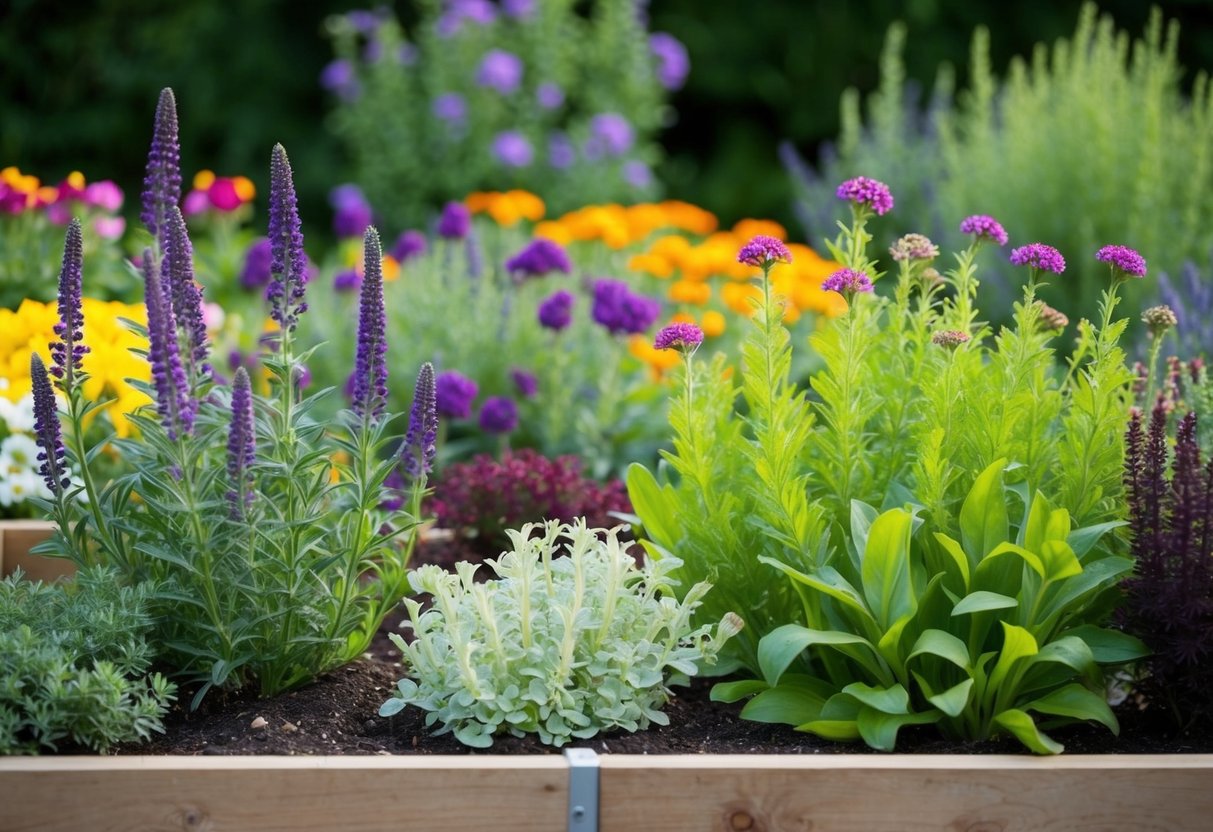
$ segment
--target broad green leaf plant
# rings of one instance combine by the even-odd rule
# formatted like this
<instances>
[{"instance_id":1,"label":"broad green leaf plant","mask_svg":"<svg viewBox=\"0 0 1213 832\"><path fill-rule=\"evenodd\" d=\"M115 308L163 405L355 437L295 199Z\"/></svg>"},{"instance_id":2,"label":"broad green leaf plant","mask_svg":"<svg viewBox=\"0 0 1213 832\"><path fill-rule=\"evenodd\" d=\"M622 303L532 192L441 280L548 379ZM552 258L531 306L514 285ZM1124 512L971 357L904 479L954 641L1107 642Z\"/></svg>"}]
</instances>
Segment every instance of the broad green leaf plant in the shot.
<instances>
[{"instance_id":1,"label":"broad green leaf plant","mask_svg":"<svg viewBox=\"0 0 1213 832\"><path fill-rule=\"evenodd\" d=\"M979 263L1007 240L1005 230L989 216L968 217L960 227L972 240L944 274L934 267L939 249L921 235L905 235L891 251L900 268L888 297L872 292L876 271L866 224L893 206L883 184L860 177L839 187L853 214L829 249L843 267L824 283L847 297L849 311L811 338L824 366L801 391L787 377L791 346L768 277L787 256L776 247L757 260L763 292L741 362L739 387L722 356L698 364L686 353L683 389L670 407L675 446L655 473L636 465L629 472L629 492L648 552L683 562L673 574L683 583L709 580L718 587L703 602L708 616L735 609L751 626L728 646L723 665L742 666L757 678L719 687L718 697L733 700L752 695L745 717L791 724L834 739L863 739L876 748L892 748L901 725L935 721L949 735L973 740L1007 732L1041 754L1061 750L1035 726L1032 712L1055 720L1092 719L1116 726L1099 696L1099 667L1140 656L1140 645L1097 627L1111 606L1110 588L1131 567L1121 538L1123 445L1131 376L1118 343L1126 322L1113 320L1121 284L1146 272L1142 258L1121 246L1100 250L1113 272L1096 325L1083 319L1068 367L1055 362L1050 344L1067 322L1035 297L1045 278L1065 272L1060 252L1038 243L1014 250L1010 260L1029 269L1023 300L1013 308L1013 323L995 333L976 308Z\"/></svg>"}]
</instances>

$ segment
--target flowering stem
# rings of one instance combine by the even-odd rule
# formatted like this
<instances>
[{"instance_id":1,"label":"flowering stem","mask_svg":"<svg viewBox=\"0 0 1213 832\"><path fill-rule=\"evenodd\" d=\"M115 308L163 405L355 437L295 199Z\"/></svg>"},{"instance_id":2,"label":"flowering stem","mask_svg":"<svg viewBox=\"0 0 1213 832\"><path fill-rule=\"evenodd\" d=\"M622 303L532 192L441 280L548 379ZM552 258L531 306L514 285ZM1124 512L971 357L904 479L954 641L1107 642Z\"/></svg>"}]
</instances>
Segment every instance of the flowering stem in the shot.
<instances>
[{"instance_id":1,"label":"flowering stem","mask_svg":"<svg viewBox=\"0 0 1213 832\"><path fill-rule=\"evenodd\" d=\"M71 448L80 469L90 512L96 532L107 552L119 562L125 571L130 572L132 567L125 550L119 543L106 522L101 509L100 495L87 462L87 449L84 441L83 418L83 405L79 386L74 386L68 390L68 417ZM89 558L83 549L76 554L79 565L87 565Z\"/></svg>"},{"instance_id":2,"label":"flowering stem","mask_svg":"<svg viewBox=\"0 0 1213 832\"><path fill-rule=\"evenodd\" d=\"M1148 406L1154 401L1154 394L1157 379L1156 372L1161 347L1166 331L1161 329L1153 334L1148 355L1147 378L1147 388L1145 401Z\"/></svg>"}]
</instances>

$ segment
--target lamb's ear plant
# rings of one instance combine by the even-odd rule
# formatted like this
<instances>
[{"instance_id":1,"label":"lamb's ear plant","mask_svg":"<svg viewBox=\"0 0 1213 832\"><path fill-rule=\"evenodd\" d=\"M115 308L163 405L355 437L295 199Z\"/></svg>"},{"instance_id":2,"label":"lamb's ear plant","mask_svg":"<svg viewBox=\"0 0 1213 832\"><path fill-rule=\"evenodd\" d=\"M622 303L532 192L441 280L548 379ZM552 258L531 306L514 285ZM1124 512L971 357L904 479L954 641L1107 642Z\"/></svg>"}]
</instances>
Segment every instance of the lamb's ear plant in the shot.
<instances>
[{"instance_id":1,"label":"lamb's ear plant","mask_svg":"<svg viewBox=\"0 0 1213 832\"><path fill-rule=\"evenodd\" d=\"M681 602L670 593L678 561L668 558L639 568L613 530L589 529L582 520L570 525L553 522L527 525L510 533L512 548L488 564L497 577L480 584L473 579L478 566L459 562L456 575L430 564L408 574L413 591L432 595L432 605L425 611L417 600L405 599L413 640L390 636L401 651L408 675L380 709L381 716L392 716L411 704L426 711L426 726L441 725L438 734L453 732L458 741L473 747L490 747L495 735L536 733L545 744L558 746L614 729L633 731L669 721L660 709L671 695L668 685L685 684L701 665L712 663L723 644L744 626L737 616L728 614L716 625L690 623L709 586L701 583L689 588Z\"/></svg>"},{"instance_id":2,"label":"lamb's ear plant","mask_svg":"<svg viewBox=\"0 0 1213 832\"><path fill-rule=\"evenodd\" d=\"M272 152L269 233L274 256L269 296L277 329L267 359L270 396L254 395L247 373L239 370L230 388L216 383L206 362L208 350L185 226L176 203L180 178L172 169L177 157L175 117L167 130L163 97L149 164L144 217L158 243L144 251L141 266L146 288L148 353L155 406L132 415L140 435L114 444L133 472L107 484L93 480L88 465L102 447L84 447L81 422L96 403L85 402L79 363L80 264L70 239L61 285L60 343L53 346L54 375L66 400L67 450L63 447L51 378L36 355L32 367L44 475L53 495L49 507L61 531L46 548L84 564L97 562L114 567L127 582L152 581L157 640L165 659L182 678L199 684L195 706L211 687L255 684L264 696L292 688L363 653L384 616L408 590L406 572L436 435L432 367L423 366L405 440L389 437L386 403L387 363L379 241L373 227L365 235L366 270L358 326L353 406L330 423L313 417L329 390L301 398L297 382L305 355L295 354L294 331L305 304L306 262L289 161L280 144ZM385 508L387 476L402 465L410 497L403 512ZM62 474L65 459L80 469L82 484L76 488Z\"/></svg>"}]
</instances>

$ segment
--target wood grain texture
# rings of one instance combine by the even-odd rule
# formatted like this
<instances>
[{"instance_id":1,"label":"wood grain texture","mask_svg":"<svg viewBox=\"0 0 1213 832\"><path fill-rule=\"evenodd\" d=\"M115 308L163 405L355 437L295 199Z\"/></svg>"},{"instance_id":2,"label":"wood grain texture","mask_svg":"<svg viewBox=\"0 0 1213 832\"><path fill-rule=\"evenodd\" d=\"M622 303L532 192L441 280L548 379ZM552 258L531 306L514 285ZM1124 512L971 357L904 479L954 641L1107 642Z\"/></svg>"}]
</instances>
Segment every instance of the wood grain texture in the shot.
<instances>
[{"instance_id":1,"label":"wood grain texture","mask_svg":"<svg viewBox=\"0 0 1213 832\"><path fill-rule=\"evenodd\" d=\"M54 525L50 522L38 520L0 520L0 577L7 577L19 566L29 580L52 581L61 576L69 576L75 574L75 566L70 560L63 558L51 558L29 554L29 549L46 539L53 533Z\"/></svg>"},{"instance_id":2,"label":"wood grain texture","mask_svg":"<svg viewBox=\"0 0 1213 832\"><path fill-rule=\"evenodd\" d=\"M1205 832L1213 828L1213 755L1059 757L834 755L815 757L678 756L642 757L619 755L602 758L601 829L605 832L625 830L731 832L910 832L925 830L956 832L1015 832L1156 830L1160 832Z\"/></svg>"},{"instance_id":3,"label":"wood grain texture","mask_svg":"<svg viewBox=\"0 0 1213 832\"><path fill-rule=\"evenodd\" d=\"M0 759L0 830L7 832L51 832L86 829L90 832L236 832L241 829L268 832L308 830L376 832L423 830L526 832L564 829L567 810L567 768L562 756L524 758L490 757L145 757Z\"/></svg>"}]
</instances>

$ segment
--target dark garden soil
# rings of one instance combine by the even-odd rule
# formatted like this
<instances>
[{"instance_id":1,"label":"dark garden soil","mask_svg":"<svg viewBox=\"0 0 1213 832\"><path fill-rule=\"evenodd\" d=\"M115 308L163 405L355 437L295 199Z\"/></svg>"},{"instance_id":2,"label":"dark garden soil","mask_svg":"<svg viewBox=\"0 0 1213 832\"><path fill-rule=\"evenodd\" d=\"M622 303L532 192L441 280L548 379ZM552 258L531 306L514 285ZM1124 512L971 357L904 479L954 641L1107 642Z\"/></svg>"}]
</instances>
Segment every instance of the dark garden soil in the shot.
<instances>
[{"instance_id":1,"label":"dark garden soil","mask_svg":"<svg viewBox=\"0 0 1213 832\"><path fill-rule=\"evenodd\" d=\"M331 673L312 684L271 700L258 700L252 695L211 693L196 713L188 712L188 691L166 721L166 734L147 744L119 748L121 754L238 755L264 754L313 755L467 754L472 753L519 754L559 753L533 737L499 737L487 752L475 752L448 735L436 736L424 724L424 713L413 707L392 718L378 717L379 706L391 696L401 672L399 652L385 635L403 620L399 613L386 620L367 657ZM576 743L601 752L633 754L711 753L782 754L874 753L861 743L835 744L780 726L742 721L738 715L743 705L710 702L709 692L714 680L694 680L689 688L674 688L676 695L664 709L671 723L632 734L615 732ZM1213 734L1176 734L1158 715L1129 699L1117 709L1122 731L1118 738L1101 726L1076 725L1050 732L1065 745L1067 754L1116 753L1213 753ZM898 742L898 752L928 754L959 753L1026 753L1022 746L1008 739L969 744L942 740L931 726L904 728ZM458 541L430 542L418 551L417 561L447 565L470 554L467 545Z\"/></svg>"}]
</instances>

